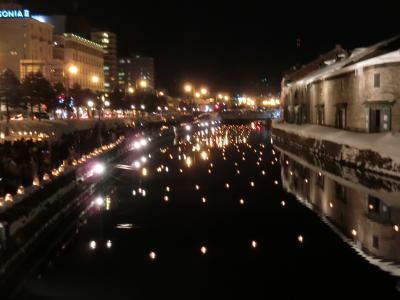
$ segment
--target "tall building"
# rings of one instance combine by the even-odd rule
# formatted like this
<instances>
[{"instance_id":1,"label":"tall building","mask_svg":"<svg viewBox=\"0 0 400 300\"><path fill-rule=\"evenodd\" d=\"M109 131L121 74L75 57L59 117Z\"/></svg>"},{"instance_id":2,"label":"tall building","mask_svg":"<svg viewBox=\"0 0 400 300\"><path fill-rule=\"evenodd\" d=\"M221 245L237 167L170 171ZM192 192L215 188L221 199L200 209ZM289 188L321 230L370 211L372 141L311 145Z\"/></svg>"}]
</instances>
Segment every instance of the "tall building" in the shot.
<instances>
[{"instance_id":1,"label":"tall building","mask_svg":"<svg viewBox=\"0 0 400 300\"><path fill-rule=\"evenodd\" d=\"M46 23L44 23L32 18L29 11L16 4L1 4L0 7L0 64L0 70L8 68L14 72L20 80L24 79L27 74L33 72L41 72L45 77L49 79L51 75L52 69L51 63L53 56L52 40L53 36L53 27Z\"/></svg>"},{"instance_id":2,"label":"tall building","mask_svg":"<svg viewBox=\"0 0 400 300\"><path fill-rule=\"evenodd\" d=\"M111 32L105 31L96 31L91 33L91 39L102 46L104 50L104 76L105 80L104 85L106 91L111 92L117 85L117 38L116 34Z\"/></svg>"},{"instance_id":3,"label":"tall building","mask_svg":"<svg viewBox=\"0 0 400 300\"><path fill-rule=\"evenodd\" d=\"M120 88L126 90L145 88L148 89L153 90L155 89L154 74L154 62L153 58L149 57L145 57L140 55L135 54L128 57L119 59L118 66L118 83Z\"/></svg>"},{"instance_id":4,"label":"tall building","mask_svg":"<svg viewBox=\"0 0 400 300\"><path fill-rule=\"evenodd\" d=\"M104 61L103 59L104 51L101 45L71 33L66 33L62 35L54 35L54 73L51 81L54 83L57 82L63 82L65 86L71 88L76 82L84 89L88 88L94 91L104 91Z\"/></svg>"}]
</instances>

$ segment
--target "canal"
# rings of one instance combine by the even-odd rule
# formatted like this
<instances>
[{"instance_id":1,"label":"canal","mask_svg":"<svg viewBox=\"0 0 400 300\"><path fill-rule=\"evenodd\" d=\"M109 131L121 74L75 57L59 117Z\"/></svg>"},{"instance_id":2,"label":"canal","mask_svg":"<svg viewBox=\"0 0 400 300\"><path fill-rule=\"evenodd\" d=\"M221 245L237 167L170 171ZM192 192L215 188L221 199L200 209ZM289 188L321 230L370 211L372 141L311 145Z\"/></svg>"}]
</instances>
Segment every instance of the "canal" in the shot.
<instances>
[{"instance_id":1,"label":"canal","mask_svg":"<svg viewBox=\"0 0 400 300\"><path fill-rule=\"evenodd\" d=\"M259 123L242 125L203 124L200 128L184 128L175 136L171 136L159 147L148 146L132 150L137 157L119 169L96 194L77 220L65 228L65 233L54 249L42 257L43 261L14 296L19 299L231 299L235 297L249 299L317 297L354 295L359 296L381 295L381 299L394 299L400 297L397 291L400 255L400 240L395 220L399 218L399 182L371 175L364 179L359 172L335 166L318 165L273 146L269 132Z\"/></svg>"}]
</instances>

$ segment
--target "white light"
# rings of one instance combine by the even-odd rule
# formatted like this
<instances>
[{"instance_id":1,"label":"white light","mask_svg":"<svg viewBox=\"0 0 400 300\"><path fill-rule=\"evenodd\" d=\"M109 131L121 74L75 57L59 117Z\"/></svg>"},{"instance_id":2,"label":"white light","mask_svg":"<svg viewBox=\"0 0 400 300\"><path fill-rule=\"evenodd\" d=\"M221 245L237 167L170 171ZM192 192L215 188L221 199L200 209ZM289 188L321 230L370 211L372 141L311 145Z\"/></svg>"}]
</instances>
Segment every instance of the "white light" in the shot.
<instances>
[{"instance_id":1,"label":"white light","mask_svg":"<svg viewBox=\"0 0 400 300\"><path fill-rule=\"evenodd\" d=\"M96 249L97 244L96 241L91 241L89 245L89 246L92 250Z\"/></svg>"},{"instance_id":2,"label":"white light","mask_svg":"<svg viewBox=\"0 0 400 300\"><path fill-rule=\"evenodd\" d=\"M135 168L139 169L141 167L141 163L139 161L135 161L134 164Z\"/></svg>"},{"instance_id":3,"label":"white light","mask_svg":"<svg viewBox=\"0 0 400 300\"><path fill-rule=\"evenodd\" d=\"M106 242L106 246L109 250L112 246L112 244L111 240L109 240Z\"/></svg>"},{"instance_id":4,"label":"white light","mask_svg":"<svg viewBox=\"0 0 400 300\"><path fill-rule=\"evenodd\" d=\"M200 250L203 255L205 255L207 252L207 248L204 246L202 246Z\"/></svg>"},{"instance_id":5,"label":"white light","mask_svg":"<svg viewBox=\"0 0 400 300\"><path fill-rule=\"evenodd\" d=\"M152 250L149 254L149 256L151 260L155 260L157 256L155 252L153 251Z\"/></svg>"},{"instance_id":6,"label":"white light","mask_svg":"<svg viewBox=\"0 0 400 300\"><path fill-rule=\"evenodd\" d=\"M140 142L137 141L133 143L134 148L136 149L140 149L141 147L141 146Z\"/></svg>"},{"instance_id":7,"label":"white light","mask_svg":"<svg viewBox=\"0 0 400 300\"><path fill-rule=\"evenodd\" d=\"M105 169L105 166L104 165L100 163L96 163L94 167L93 166L93 171L94 173L99 175L103 173L104 173Z\"/></svg>"},{"instance_id":8,"label":"white light","mask_svg":"<svg viewBox=\"0 0 400 300\"><path fill-rule=\"evenodd\" d=\"M256 248L257 247L257 243L254 239L251 243L252 248Z\"/></svg>"},{"instance_id":9,"label":"white light","mask_svg":"<svg viewBox=\"0 0 400 300\"><path fill-rule=\"evenodd\" d=\"M142 139L141 138L140 143L142 146L146 146L147 144L147 143L146 139Z\"/></svg>"},{"instance_id":10,"label":"white light","mask_svg":"<svg viewBox=\"0 0 400 300\"><path fill-rule=\"evenodd\" d=\"M186 125L185 128L188 132L189 131L191 130L191 126L190 125Z\"/></svg>"},{"instance_id":11,"label":"white light","mask_svg":"<svg viewBox=\"0 0 400 300\"><path fill-rule=\"evenodd\" d=\"M95 201L96 205L101 206L105 205L104 204L104 201L102 197L97 197Z\"/></svg>"}]
</instances>

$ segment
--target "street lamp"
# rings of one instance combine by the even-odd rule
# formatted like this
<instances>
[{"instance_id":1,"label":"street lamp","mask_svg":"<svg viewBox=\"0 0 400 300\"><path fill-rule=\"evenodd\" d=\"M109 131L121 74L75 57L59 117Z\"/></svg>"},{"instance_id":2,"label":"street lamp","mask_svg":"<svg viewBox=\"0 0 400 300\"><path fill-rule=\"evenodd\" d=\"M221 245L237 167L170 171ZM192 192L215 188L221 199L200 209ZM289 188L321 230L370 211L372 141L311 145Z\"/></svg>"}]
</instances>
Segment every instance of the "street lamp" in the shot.
<instances>
[{"instance_id":1,"label":"street lamp","mask_svg":"<svg viewBox=\"0 0 400 300\"><path fill-rule=\"evenodd\" d=\"M222 100L224 97L222 94L218 94L218 99Z\"/></svg>"},{"instance_id":2,"label":"street lamp","mask_svg":"<svg viewBox=\"0 0 400 300\"><path fill-rule=\"evenodd\" d=\"M133 94L135 91L133 87L129 87L128 89L128 93L131 94Z\"/></svg>"},{"instance_id":3,"label":"street lamp","mask_svg":"<svg viewBox=\"0 0 400 300\"><path fill-rule=\"evenodd\" d=\"M208 90L207 89L203 87L202 89L201 87L200 93L203 95L207 95L208 94Z\"/></svg>"},{"instance_id":4,"label":"street lamp","mask_svg":"<svg viewBox=\"0 0 400 300\"><path fill-rule=\"evenodd\" d=\"M184 90L186 93L191 93L193 89L192 85L190 84L186 84L185 83Z\"/></svg>"},{"instance_id":5,"label":"street lamp","mask_svg":"<svg viewBox=\"0 0 400 300\"><path fill-rule=\"evenodd\" d=\"M99 82L99 77L97 75L93 75L91 79L94 84L100 83Z\"/></svg>"},{"instance_id":6,"label":"street lamp","mask_svg":"<svg viewBox=\"0 0 400 300\"><path fill-rule=\"evenodd\" d=\"M73 65L72 65L68 68L68 72L72 75L76 75L78 72L79 71L77 66Z\"/></svg>"},{"instance_id":7,"label":"street lamp","mask_svg":"<svg viewBox=\"0 0 400 300\"><path fill-rule=\"evenodd\" d=\"M146 80L141 80L139 83L140 87L144 89L147 88L148 84Z\"/></svg>"}]
</instances>

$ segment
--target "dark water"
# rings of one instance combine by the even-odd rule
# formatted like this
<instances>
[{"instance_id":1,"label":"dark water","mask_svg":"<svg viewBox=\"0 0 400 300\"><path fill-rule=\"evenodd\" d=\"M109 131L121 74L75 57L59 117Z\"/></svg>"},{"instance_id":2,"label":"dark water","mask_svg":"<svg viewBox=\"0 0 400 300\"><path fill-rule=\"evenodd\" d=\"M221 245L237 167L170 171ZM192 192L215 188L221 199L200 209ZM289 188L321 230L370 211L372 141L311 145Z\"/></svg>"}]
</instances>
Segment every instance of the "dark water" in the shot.
<instances>
[{"instance_id":1,"label":"dark water","mask_svg":"<svg viewBox=\"0 0 400 300\"><path fill-rule=\"evenodd\" d=\"M82 218L75 232L58 247L59 251L51 257L17 297L25 299L229 299L233 298L254 299L273 299L310 297L322 299L327 296L378 296L382 299L395 299L400 297L396 289L398 279L391 274L399 268L393 263L400 256L399 237L393 226L397 216L396 183L385 185L386 189L376 188L372 190L355 181L356 176L337 176L282 153L271 146L268 132L247 126L226 125L204 132L183 134L173 142L173 137L161 150L148 148L135 151L144 155L152 154L145 164L148 174L144 177L141 170L122 170L115 174L98 194L105 200L101 205L94 204ZM146 196L139 194L138 188L146 190ZM323 189L319 175L320 171L324 179ZM335 186L335 179L339 181L343 188ZM385 271L384 261L390 261ZM183 153L192 160L183 159ZM152 251L156 257L150 258Z\"/></svg>"}]
</instances>

